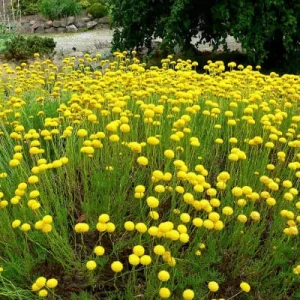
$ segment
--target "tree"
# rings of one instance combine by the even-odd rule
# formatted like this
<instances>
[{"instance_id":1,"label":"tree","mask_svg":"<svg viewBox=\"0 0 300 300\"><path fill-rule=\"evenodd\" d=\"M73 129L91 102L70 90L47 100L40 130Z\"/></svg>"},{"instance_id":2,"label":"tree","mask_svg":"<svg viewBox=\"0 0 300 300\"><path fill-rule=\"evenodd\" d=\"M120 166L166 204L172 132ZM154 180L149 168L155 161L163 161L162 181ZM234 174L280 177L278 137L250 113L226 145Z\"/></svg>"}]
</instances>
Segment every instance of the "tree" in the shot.
<instances>
[{"instance_id":1,"label":"tree","mask_svg":"<svg viewBox=\"0 0 300 300\"><path fill-rule=\"evenodd\" d=\"M110 0L112 7L112 21L116 28L113 41L115 49L129 49L145 46L150 48L152 38L158 37L163 38L162 47L171 51L178 45L184 50L190 47L192 37L198 36L198 42L209 42L217 48L221 43L226 47L226 35L231 35L239 41L247 52L250 63L261 63L265 61L270 61L277 66L281 66L289 60L299 59L300 27L300 2L292 0L164 0Z\"/></svg>"}]
</instances>

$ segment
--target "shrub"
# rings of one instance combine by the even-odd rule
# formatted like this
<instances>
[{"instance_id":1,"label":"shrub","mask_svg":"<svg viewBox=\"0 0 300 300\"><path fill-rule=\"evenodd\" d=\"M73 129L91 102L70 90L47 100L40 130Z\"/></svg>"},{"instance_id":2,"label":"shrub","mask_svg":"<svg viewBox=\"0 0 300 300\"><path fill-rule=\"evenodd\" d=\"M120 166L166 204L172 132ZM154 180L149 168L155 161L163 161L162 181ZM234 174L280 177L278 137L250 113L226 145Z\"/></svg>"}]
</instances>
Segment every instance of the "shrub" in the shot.
<instances>
[{"instance_id":1,"label":"shrub","mask_svg":"<svg viewBox=\"0 0 300 300\"><path fill-rule=\"evenodd\" d=\"M36 36L32 36L25 38L22 36L17 36L10 40L5 42L5 46L4 55L6 59L11 60L11 59L18 60L27 60L33 57L33 53L38 53L43 56L49 57L49 56L53 55L56 44L52 38L43 38Z\"/></svg>"},{"instance_id":2,"label":"shrub","mask_svg":"<svg viewBox=\"0 0 300 300\"><path fill-rule=\"evenodd\" d=\"M0 53L2 53L5 49L5 42L10 40L15 37L16 33L16 31L14 30L9 30L6 26L5 24L0 24Z\"/></svg>"},{"instance_id":3,"label":"shrub","mask_svg":"<svg viewBox=\"0 0 300 300\"><path fill-rule=\"evenodd\" d=\"M80 3L75 0L63 0L65 1L57 0L42 0L39 6L40 12L47 18L51 20L54 20L59 19L65 17L77 15L81 12L81 7Z\"/></svg>"},{"instance_id":4,"label":"shrub","mask_svg":"<svg viewBox=\"0 0 300 300\"><path fill-rule=\"evenodd\" d=\"M231 35L241 43L242 47L246 50L251 64L269 61L276 67L285 67L288 62L299 57L300 47L300 6L297 1L269 0L259 0L255 1L241 0L237 1L231 0L208 1L202 0L163 0L159 1L145 0L110 0L112 21L114 26L122 29L116 29L113 41L114 50L119 49L124 50L151 44L152 37L159 37L163 39L162 47L173 51L175 47L179 46L183 49L189 49L192 37L198 37L198 42L210 42L216 47L222 45L226 46L226 36Z\"/></svg>"},{"instance_id":5,"label":"shrub","mask_svg":"<svg viewBox=\"0 0 300 300\"><path fill-rule=\"evenodd\" d=\"M19 12L23 15L30 15L37 14L39 11L39 1L35 0L24 0L20 1L16 0L13 0L13 6L14 10Z\"/></svg>"},{"instance_id":6,"label":"shrub","mask_svg":"<svg viewBox=\"0 0 300 300\"><path fill-rule=\"evenodd\" d=\"M80 3L81 7L85 9L89 7L91 5L90 1L86 0L82 0L78 3Z\"/></svg>"},{"instance_id":7,"label":"shrub","mask_svg":"<svg viewBox=\"0 0 300 300\"><path fill-rule=\"evenodd\" d=\"M87 10L87 12L92 15L93 18L100 18L106 16L108 11L107 10L106 6L100 3L93 3Z\"/></svg>"}]
</instances>

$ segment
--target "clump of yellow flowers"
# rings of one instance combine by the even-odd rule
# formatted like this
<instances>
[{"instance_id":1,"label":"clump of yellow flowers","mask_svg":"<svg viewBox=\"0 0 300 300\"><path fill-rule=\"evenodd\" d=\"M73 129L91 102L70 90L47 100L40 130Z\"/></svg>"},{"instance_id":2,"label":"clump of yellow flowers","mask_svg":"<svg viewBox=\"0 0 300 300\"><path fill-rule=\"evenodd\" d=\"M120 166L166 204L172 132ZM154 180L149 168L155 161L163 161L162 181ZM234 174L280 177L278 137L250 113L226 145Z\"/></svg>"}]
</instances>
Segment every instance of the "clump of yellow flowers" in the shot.
<instances>
[{"instance_id":1,"label":"clump of yellow flowers","mask_svg":"<svg viewBox=\"0 0 300 300\"><path fill-rule=\"evenodd\" d=\"M62 65L56 65L49 59L43 60L37 53L32 63L24 63L14 67L8 64L0 64L0 266L0 273L6 290L0 289L0 295L31 300L33 291L40 297L71 299L79 297L98 297L120 299L236 299L245 295L250 298L280 299L288 295L294 299L300 298L294 288L300 281L299 246L300 200L299 195L300 181L300 77L296 75L263 74L260 67L244 66L231 61L227 67L223 61L208 61L202 71L197 62L176 58L171 55L161 61L162 67L152 66L146 69L146 64L139 60L135 51L115 52L113 60L101 59L101 55L63 58Z\"/></svg>"}]
</instances>

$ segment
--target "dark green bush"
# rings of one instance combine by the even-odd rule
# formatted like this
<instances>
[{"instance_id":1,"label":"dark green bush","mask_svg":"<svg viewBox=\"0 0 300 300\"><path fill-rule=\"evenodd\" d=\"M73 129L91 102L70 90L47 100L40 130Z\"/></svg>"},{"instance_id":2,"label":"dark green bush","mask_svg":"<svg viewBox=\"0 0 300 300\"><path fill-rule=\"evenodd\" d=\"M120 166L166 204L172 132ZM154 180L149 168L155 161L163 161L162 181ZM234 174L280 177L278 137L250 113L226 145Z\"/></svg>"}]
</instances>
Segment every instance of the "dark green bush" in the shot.
<instances>
[{"instance_id":1,"label":"dark green bush","mask_svg":"<svg viewBox=\"0 0 300 300\"><path fill-rule=\"evenodd\" d=\"M106 16L108 12L107 7L100 3L93 3L87 10L87 12L92 15L93 18L100 18Z\"/></svg>"},{"instance_id":2,"label":"dark green bush","mask_svg":"<svg viewBox=\"0 0 300 300\"><path fill-rule=\"evenodd\" d=\"M82 0L79 2L82 8L84 9L88 8L91 4L89 0Z\"/></svg>"},{"instance_id":3,"label":"dark green bush","mask_svg":"<svg viewBox=\"0 0 300 300\"><path fill-rule=\"evenodd\" d=\"M39 13L39 9L38 0L23 0L17 1L19 0L13 0L13 7L15 12L21 12L22 15L31 15Z\"/></svg>"},{"instance_id":4,"label":"dark green bush","mask_svg":"<svg viewBox=\"0 0 300 300\"><path fill-rule=\"evenodd\" d=\"M292 61L299 61L300 43L300 1L272 0L238 0L220 0L216 1L198 0L109 0L111 8L112 25L116 27L113 42L113 49L127 50L136 47L149 46L153 38L159 37L163 39L161 47L172 53L177 45L184 50L188 50L193 36L198 38L199 43L206 42L212 43L215 47L222 45L226 46L226 36L231 35L239 41L248 54L249 63L254 64L268 63L277 68L286 68L288 63ZM295 66L298 63L291 63Z\"/></svg>"},{"instance_id":5,"label":"dark green bush","mask_svg":"<svg viewBox=\"0 0 300 300\"><path fill-rule=\"evenodd\" d=\"M51 20L55 20L66 17L70 16L74 16L79 14L81 10L81 6L79 2L75 0L41 0L39 7L40 12L47 18Z\"/></svg>"},{"instance_id":6,"label":"dark green bush","mask_svg":"<svg viewBox=\"0 0 300 300\"><path fill-rule=\"evenodd\" d=\"M34 53L38 53L42 56L49 57L53 55L56 44L52 38L43 38L36 36L31 36L27 38L19 35L10 40L5 42L5 46L4 55L7 60L16 60L18 61L23 60L27 60L33 57Z\"/></svg>"}]
</instances>

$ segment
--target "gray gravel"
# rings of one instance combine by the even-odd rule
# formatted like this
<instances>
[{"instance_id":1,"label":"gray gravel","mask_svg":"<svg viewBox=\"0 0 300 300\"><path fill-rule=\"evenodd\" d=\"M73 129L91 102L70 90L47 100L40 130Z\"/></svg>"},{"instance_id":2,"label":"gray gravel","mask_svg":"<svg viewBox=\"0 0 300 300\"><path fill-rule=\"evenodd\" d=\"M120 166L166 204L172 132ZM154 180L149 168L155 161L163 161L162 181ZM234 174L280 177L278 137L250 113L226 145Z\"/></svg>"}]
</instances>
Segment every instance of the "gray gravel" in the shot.
<instances>
[{"instance_id":1,"label":"gray gravel","mask_svg":"<svg viewBox=\"0 0 300 300\"><path fill-rule=\"evenodd\" d=\"M99 29L85 32L72 33L68 34L55 34L51 35L54 39L57 44L56 47L57 56L64 56L72 54L76 56L80 56L88 51L90 53L102 53L104 57L109 56L110 52L110 44L112 40L113 34L113 30L106 28ZM230 50L241 50L240 44L236 42L234 38L229 36L227 39L228 45ZM197 47L201 51L209 51L213 48L208 44L202 44ZM191 43L195 44L198 40L197 38L193 38ZM75 48L76 50L71 49Z\"/></svg>"}]
</instances>

